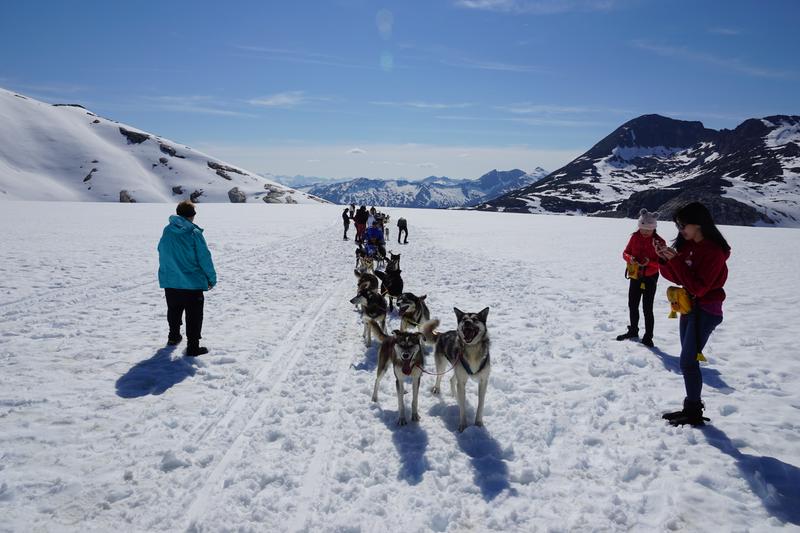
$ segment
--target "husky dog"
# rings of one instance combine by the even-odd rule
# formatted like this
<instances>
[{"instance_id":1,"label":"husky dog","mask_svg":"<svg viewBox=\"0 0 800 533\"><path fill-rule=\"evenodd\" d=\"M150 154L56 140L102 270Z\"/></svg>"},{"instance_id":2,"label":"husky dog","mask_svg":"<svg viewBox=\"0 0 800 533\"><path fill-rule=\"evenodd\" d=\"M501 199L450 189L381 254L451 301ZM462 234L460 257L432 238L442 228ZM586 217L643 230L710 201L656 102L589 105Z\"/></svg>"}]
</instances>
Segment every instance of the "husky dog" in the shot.
<instances>
[{"instance_id":1,"label":"husky dog","mask_svg":"<svg viewBox=\"0 0 800 533\"><path fill-rule=\"evenodd\" d=\"M477 313L465 313L454 307L457 320L457 329L441 333L433 331L439 325L439 320L432 320L422 326L422 332L428 342L436 342L435 359L438 376L432 390L433 394L439 394L442 374L452 365L454 373L450 380L451 392L458 400L460 416L458 431L462 432L467 426L466 417L466 383L470 377L479 381L478 390L478 405L476 411L475 426L483 426L482 417L485 397L491 366L489 350L490 344L486 322L489 311L488 307Z\"/></svg>"},{"instance_id":2,"label":"husky dog","mask_svg":"<svg viewBox=\"0 0 800 533\"><path fill-rule=\"evenodd\" d=\"M354 273L358 281L358 290L367 289L373 291L378 291L379 279L374 274L367 272L362 273L357 270L354 270Z\"/></svg>"},{"instance_id":3,"label":"husky dog","mask_svg":"<svg viewBox=\"0 0 800 533\"><path fill-rule=\"evenodd\" d=\"M403 292L397 299L398 310L401 317L401 331L406 331L410 326L419 328L424 323L430 320L430 312L425 302L426 294L419 297L409 292Z\"/></svg>"},{"instance_id":4,"label":"husky dog","mask_svg":"<svg viewBox=\"0 0 800 533\"><path fill-rule=\"evenodd\" d=\"M387 260L385 271L386 270L387 274L389 271L400 270L400 260L401 254L396 254L389 252L390 256Z\"/></svg>"},{"instance_id":5,"label":"husky dog","mask_svg":"<svg viewBox=\"0 0 800 533\"><path fill-rule=\"evenodd\" d=\"M387 307L386 300L377 291L366 289L361 289L355 297L349 303L360 305L363 317L364 324L363 337L365 346L369 347L372 341L370 323L370 321L379 322L383 328L385 326Z\"/></svg>"},{"instance_id":6,"label":"husky dog","mask_svg":"<svg viewBox=\"0 0 800 533\"><path fill-rule=\"evenodd\" d=\"M356 270L360 273L373 273L375 270L375 259L371 256L366 255L361 248L358 248L356 252Z\"/></svg>"},{"instance_id":7,"label":"husky dog","mask_svg":"<svg viewBox=\"0 0 800 533\"><path fill-rule=\"evenodd\" d=\"M373 393L372 401L377 402L378 398L378 388L381 379L391 363L395 374L398 403L398 425L406 425L404 398L404 382L406 377L411 377L413 395L411 421L419 421L418 402L420 379L424 365L424 340L421 333L411 333L394 330L392 335L386 335L380 325L371 320L370 325L377 339L381 342L377 372Z\"/></svg>"},{"instance_id":8,"label":"husky dog","mask_svg":"<svg viewBox=\"0 0 800 533\"><path fill-rule=\"evenodd\" d=\"M389 306L389 311L393 311L393 300L400 297L403 291L403 282L400 269L389 269L389 265L394 264L390 261L387 265L386 272L376 271L374 275L381 280L381 295L388 296ZM396 264L399 264L399 260Z\"/></svg>"}]
</instances>

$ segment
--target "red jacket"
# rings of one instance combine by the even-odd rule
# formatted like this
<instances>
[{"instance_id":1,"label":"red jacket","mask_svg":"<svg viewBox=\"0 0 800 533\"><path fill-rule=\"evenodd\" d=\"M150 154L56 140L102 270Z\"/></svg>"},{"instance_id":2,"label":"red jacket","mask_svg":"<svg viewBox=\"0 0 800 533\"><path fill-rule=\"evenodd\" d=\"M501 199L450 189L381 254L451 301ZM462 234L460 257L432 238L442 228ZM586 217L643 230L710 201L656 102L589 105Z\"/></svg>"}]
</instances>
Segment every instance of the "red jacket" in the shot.
<instances>
[{"instance_id":1,"label":"red jacket","mask_svg":"<svg viewBox=\"0 0 800 533\"><path fill-rule=\"evenodd\" d=\"M657 239L662 245L666 243L662 238L654 234L650 237L645 237L638 230L632 234L628 243L623 253L623 257L627 263L631 263L636 262L641 263L650 260L644 268L643 276L653 276L659 273L658 257L656 254L653 239Z\"/></svg>"},{"instance_id":2,"label":"red jacket","mask_svg":"<svg viewBox=\"0 0 800 533\"><path fill-rule=\"evenodd\" d=\"M660 272L667 279L682 286L697 299L698 304L712 308L716 306L720 307L726 296L723 287L726 281L728 273L726 261L730 255L730 251L725 251L712 241L705 239L698 243L691 241L686 241L678 254L671 260L660 265Z\"/></svg>"}]
</instances>

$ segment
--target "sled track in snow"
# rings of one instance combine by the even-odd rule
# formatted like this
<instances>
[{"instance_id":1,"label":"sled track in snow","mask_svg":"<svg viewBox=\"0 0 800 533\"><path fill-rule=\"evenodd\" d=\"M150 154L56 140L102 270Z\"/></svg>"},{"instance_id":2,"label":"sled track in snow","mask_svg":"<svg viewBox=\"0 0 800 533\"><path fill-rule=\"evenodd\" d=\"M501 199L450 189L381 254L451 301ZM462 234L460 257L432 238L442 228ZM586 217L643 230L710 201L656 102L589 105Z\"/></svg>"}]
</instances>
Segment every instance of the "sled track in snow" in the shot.
<instances>
[{"instance_id":1,"label":"sled track in snow","mask_svg":"<svg viewBox=\"0 0 800 533\"><path fill-rule=\"evenodd\" d=\"M215 490L219 489L222 478L228 467L239 455L242 447L251 436L251 430L262 417L275 395L280 395L288 377L306 348L310 338L315 332L315 325L323 315L329 312L331 307L340 303L351 280L345 279L338 283L334 289L311 304L301 319L297 321L287 336L266 364L260 369L248 391L262 384L270 388L263 391L257 406L252 409L245 425L236 435L230 443L212 471L200 487L192 490L192 494L197 494L183 517L188 529L191 531L201 517L209 499ZM201 432L201 438L217 427L224 427L220 422L226 422L239 415L249 402L244 395L236 399L221 417ZM272 371L276 366L280 369L276 379L270 382L264 381L267 376L273 375Z\"/></svg>"},{"instance_id":2,"label":"sled track in snow","mask_svg":"<svg viewBox=\"0 0 800 533\"><path fill-rule=\"evenodd\" d=\"M110 286L102 282L92 282L75 285L69 287L53 289L0 304L0 320L14 320L22 313L29 314L33 308L37 315L41 315L60 311L108 296L124 294L151 285L157 290L157 272L136 276L131 283ZM239 261L243 258L264 251L273 250L277 245L282 247L295 242L313 240L316 233L324 233L327 238L333 224L288 240L277 240L250 248L244 249L232 254L226 254L221 260L215 260L215 267L218 272L224 271L226 267Z\"/></svg>"}]
</instances>

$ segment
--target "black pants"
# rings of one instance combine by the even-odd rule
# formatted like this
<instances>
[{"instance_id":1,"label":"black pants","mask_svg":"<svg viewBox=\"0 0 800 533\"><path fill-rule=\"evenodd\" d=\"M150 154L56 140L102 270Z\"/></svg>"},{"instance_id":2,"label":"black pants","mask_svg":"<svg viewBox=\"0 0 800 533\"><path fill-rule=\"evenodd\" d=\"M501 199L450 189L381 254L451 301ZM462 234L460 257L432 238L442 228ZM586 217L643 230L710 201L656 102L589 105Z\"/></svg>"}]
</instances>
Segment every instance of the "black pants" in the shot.
<instances>
[{"instance_id":1,"label":"black pants","mask_svg":"<svg viewBox=\"0 0 800 533\"><path fill-rule=\"evenodd\" d=\"M192 290L165 288L165 295L168 309L167 315L170 331L170 336L175 336L179 333L182 322L182 317L185 310L186 318L186 334L189 341L200 340L203 320L204 294L202 290Z\"/></svg>"},{"instance_id":2,"label":"black pants","mask_svg":"<svg viewBox=\"0 0 800 533\"><path fill-rule=\"evenodd\" d=\"M398 237L398 243L401 243L401 237L404 232L405 234L405 238L404 240L407 244L408 235L408 231L407 227L401 227L399 228Z\"/></svg>"},{"instance_id":3,"label":"black pants","mask_svg":"<svg viewBox=\"0 0 800 533\"><path fill-rule=\"evenodd\" d=\"M347 233L349 229L349 222L344 222L344 229L343 238L346 239L347 239Z\"/></svg>"},{"instance_id":4,"label":"black pants","mask_svg":"<svg viewBox=\"0 0 800 533\"><path fill-rule=\"evenodd\" d=\"M652 336L654 325L653 305L659 274L647 277L641 277L638 279L631 279L629 287L629 300L630 324L631 328L638 331L639 319L639 306L640 300L642 300L645 323L645 335ZM644 288L641 287L644 282Z\"/></svg>"}]
</instances>

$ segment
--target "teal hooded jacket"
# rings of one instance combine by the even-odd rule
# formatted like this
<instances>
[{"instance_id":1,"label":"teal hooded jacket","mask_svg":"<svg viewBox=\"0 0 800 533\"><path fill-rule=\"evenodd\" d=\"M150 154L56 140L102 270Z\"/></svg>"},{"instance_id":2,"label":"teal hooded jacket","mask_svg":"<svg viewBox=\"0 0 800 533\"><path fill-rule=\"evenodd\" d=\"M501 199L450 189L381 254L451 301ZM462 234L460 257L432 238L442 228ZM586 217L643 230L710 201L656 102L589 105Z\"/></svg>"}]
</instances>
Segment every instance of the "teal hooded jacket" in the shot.
<instances>
[{"instance_id":1,"label":"teal hooded jacket","mask_svg":"<svg viewBox=\"0 0 800 533\"><path fill-rule=\"evenodd\" d=\"M216 274L211 255L204 238L202 229L184 217L173 215L169 217L169 224L164 228L163 233L158 245L159 259L159 269L158 273L160 288L166 288L197 290L207 290L217 284Z\"/></svg>"}]
</instances>

